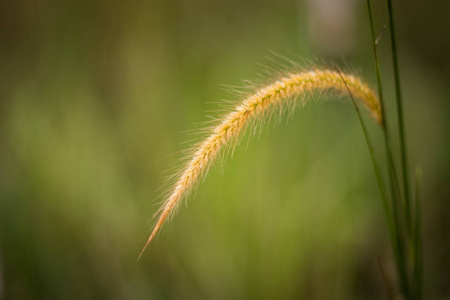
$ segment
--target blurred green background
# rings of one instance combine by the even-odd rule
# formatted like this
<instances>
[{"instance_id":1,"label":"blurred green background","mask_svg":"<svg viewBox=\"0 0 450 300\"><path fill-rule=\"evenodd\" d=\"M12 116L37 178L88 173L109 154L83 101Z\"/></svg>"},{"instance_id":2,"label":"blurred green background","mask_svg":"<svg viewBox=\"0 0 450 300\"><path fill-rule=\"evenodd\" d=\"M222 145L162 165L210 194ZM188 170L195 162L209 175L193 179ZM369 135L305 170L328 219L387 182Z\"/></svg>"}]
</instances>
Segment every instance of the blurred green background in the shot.
<instances>
[{"instance_id":1,"label":"blurred green background","mask_svg":"<svg viewBox=\"0 0 450 300\"><path fill-rule=\"evenodd\" d=\"M224 168L214 167L204 183L150 246L140 261L136 261L158 206L157 197L170 165L178 162L179 155L167 156L186 148L191 137L183 131L195 129L195 123L207 120L205 111L216 109L213 103L230 97L218 84L242 85L241 79L256 79L272 50L282 55L300 57L297 61L317 59L349 66L374 85L375 79L366 2L357 0L277 1L246 0L218 1L205 0L167 1L50 1L4 0L0 2L0 299L387 299L378 261L390 269L392 260L381 203L365 142L353 106L348 102L312 103L297 111L293 119L263 132L259 138L244 141ZM425 293L428 299L450 299L449 147L450 7L446 1L395 1L410 162L422 169L425 278ZM395 112L387 31L380 41L380 54L391 122ZM388 23L384 1L373 0L377 29ZM369 124L374 142L381 142L378 127Z\"/></svg>"}]
</instances>

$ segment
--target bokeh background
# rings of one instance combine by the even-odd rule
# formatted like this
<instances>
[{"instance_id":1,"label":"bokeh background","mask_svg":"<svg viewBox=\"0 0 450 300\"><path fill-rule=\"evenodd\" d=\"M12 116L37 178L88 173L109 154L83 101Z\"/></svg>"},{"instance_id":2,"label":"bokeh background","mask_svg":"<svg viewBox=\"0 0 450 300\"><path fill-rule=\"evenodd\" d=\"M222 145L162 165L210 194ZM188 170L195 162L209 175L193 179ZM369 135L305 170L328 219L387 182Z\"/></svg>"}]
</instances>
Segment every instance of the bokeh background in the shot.
<instances>
[{"instance_id":1,"label":"bokeh background","mask_svg":"<svg viewBox=\"0 0 450 300\"><path fill-rule=\"evenodd\" d=\"M391 254L382 208L366 145L352 105L347 101L329 101L323 104L312 103L299 110L291 120L263 132L260 137L242 143L224 168L214 168L204 183L146 251L141 260L135 261L145 241L159 203L155 200L167 174L163 172L180 159L175 153L188 147L189 131L217 105L208 103L230 98L219 84L242 85L241 79L254 79L272 59L285 63L268 50L303 61L318 59L356 70L374 85L375 79L366 2L357 0L263 1L259 0L111 1L1 0L0 5L0 299L387 299L379 265L392 268ZM398 0L395 6L410 162L422 170L423 238L425 269L425 293L428 299L450 299L450 213L449 160L450 32L449 3L440 0L418 1ZM391 122L395 114L388 31L380 40L381 64ZM373 0L377 31L388 23L384 1ZM379 130L367 119L371 134L381 153Z\"/></svg>"}]
</instances>

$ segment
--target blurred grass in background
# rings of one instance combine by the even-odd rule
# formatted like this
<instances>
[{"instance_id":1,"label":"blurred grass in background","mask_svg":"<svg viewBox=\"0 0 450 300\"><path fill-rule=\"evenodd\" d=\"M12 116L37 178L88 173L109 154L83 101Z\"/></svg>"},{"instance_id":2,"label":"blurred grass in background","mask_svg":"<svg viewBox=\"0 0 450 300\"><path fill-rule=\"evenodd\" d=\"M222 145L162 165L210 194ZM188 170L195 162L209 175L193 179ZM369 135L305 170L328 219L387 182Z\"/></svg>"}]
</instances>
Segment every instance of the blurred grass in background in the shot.
<instances>
[{"instance_id":1,"label":"blurred grass in background","mask_svg":"<svg viewBox=\"0 0 450 300\"><path fill-rule=\"evenodd\" d=\"M215 167L196 194L152 244L139 263L135 261L146 237L147 223L157 208L155 200L170 165L177 162L178 156L167 156L188 147L182 143L191 137L181 131L193 129L196 122L205 121L205 111L217 108L213 103L229 97L218 84L241 85L240 79L254 79L263 69L258 63L267 64L268 48L283 55L291 52L306 59L317 58L351 65L374 83L372 54L365 2L340 0L336 14L326 10L327 1L122 1L1 1L0 7L0 299L386 299L377 259L389 266L391 257L379 196L364 139L351 103L310 104L298 111L292 120L262 133L259 139L245 140L222 170ZM423 174L425 294L434 299L449 298L450 204L448 144L450 58L448 5L435 1L398 2L398 32L408 138L412 162L421 166ZM384 78L391 79L388 38L381 38L381 53ZM378 29L386 22L384 3L374 1ZM389 114L394 116L391 81L387 81L392 93L387 94ZM380 140L378 129L371 124L373 139Z\"/></svg>"}]
</instances>

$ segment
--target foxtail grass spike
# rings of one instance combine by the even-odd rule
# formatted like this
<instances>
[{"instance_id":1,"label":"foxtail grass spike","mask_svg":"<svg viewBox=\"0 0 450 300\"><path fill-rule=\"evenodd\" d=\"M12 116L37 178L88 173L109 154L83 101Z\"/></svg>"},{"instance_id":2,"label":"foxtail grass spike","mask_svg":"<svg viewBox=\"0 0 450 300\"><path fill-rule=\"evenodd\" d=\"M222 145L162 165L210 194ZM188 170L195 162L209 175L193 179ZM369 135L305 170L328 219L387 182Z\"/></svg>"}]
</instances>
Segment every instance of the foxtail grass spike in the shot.
<instances>
[{"instance_id":1,"label":"foxtail grass spike","mask_svg":"<svg viewBox=\"0 0 450 300\"><path fill-rule=\"evenodd\" d=\"M272 83L257 90L248 96L230 112L224 116L214 128L210 131L209 136L194 149L192 157L184 167L158 213L159 217L139 257L144 251L160 229L165 221L177 207L190 193L224 147L235 145L243 131L249 126L256 126L254 121L260 121L268 118L268 114L281 112L288 107L294 107L295 103L299 101L304 104L308 95L312 92L336 91L343 94L348 92L347 87L353 96L364 104L379 125L383 123L379 100L375 93L363 82L358 77L348 74L343 74L330 70L314 70L309 72L289 73Z\"/></svg>"}]
</instances>

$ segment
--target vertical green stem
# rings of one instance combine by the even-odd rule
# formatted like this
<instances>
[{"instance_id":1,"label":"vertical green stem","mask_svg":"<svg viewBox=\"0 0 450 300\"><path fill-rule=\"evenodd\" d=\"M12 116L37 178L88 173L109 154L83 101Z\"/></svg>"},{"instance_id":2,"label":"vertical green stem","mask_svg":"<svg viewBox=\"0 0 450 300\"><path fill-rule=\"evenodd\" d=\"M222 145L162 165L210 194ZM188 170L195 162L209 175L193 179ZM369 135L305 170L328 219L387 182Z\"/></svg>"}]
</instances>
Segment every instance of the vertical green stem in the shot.
<instances>
[{"instance_id":1,"label":"vertical green stem","mask_svg":"<svg viewBox=\"0 0 450 300\"><path fill-rule=\"evenodd\" d=\"M393 248L396 259L397 269L400 281L402 291L407 298L410 294L409 289L407 270L405 258L405 253L402 229L400 199L401 199L395 167L392 157L391 146L389 140L389 132L387 126L382 85L380 71L377 47L377 41L375 34L372 10L371 9L370 0L367 0L368 10L370 22L372 38L374 56L380 103L383 119L383 123L382 121L385 144L387 169L388 173L390 190L392 198L392 214L394 231L393 229L390 233ZM406 211L410 210L408 205ZM401 119L403 124L403 116ZM403 126L402 127L402 134L403 132Z\"/></svg>"},{"instance_id":2,"label":"vertical green stem","mask_svg":"<svg viewBox=\"0 0 450 300\"><path fill-rule=\"evenodd\" d=\"M397 115L399 131L400 141L401 164L402 166L403 189L405 200L405 209L407 228L409 233L411 233L412 226L411 217L410 196L409 193L409 176L407 160L405 135L403 115L402 99L400 83L400 78L398 60L396 41L394 23L392 0L387 0L388 4L390 36L391 38L391 47L394 73L395 89L396 93Z\"/></svg>"},{"instance_id":3,"label":"vertical green stem","mask_svg":"<svg viewBox=\"0 0 450 300\"><path fill-rule=\"evenodd\" d=\"M393 221L391 217L390 210L390 206L389 204L385 186L382 177L380 168L378 163L376 159L375 152L372 144L369 138L368 132L364 123L359 109L348 86L341 73L339 69L338 71L340 76L346 87L355 109L360 123L362 128L363 132L368 148L374 170L381 196L382 200L388 227L390 233L393 229Z\"/></svg>"},{"instance_id":4,"label":"vertical green stem","mask_svg":"<svg viewBox=\"0 0 450 300\"><path fill-rule=\"evenodd\" d=\"M392 160L388 157L388 163L389 171L388 169L389 177L389 181L391 189L393 200L393 212L394 226L396 234L394 241L394 246L396 258L397 267L400 279L401 289L407 300L411 294L410 292L408 280L408 273L406 265L407 261L405 261L405 244L403 239L402 230L402 223L400 203L398 200L400 199L400 192L396 178Z\"/></svg>"},{"instance_id":5,"label":"vertical green stem","mask_svg":"<svg viewBox=\"0 0 450 300\"><path fill-rule=\"evenodd\" d=\"M389 235L393 246L396 259L398 271L400 276L401 282L405 295L408 295L408 285L405 265L402 254L404 253L402 237L399 228L401 228L400 223L400 218L398 206L398 202L394 202L393 210L390 210L390 206L388 202L386 191L379 166L376 160L372 144L369 138L367 130L361 116L360 111L356 104L347 84L339 71L338 71L347 89L359 119L366 141L369 151L381 195L389 232ZM390 176L390 185L392 193L398 192L395 188L395 183L392 178L393 175L395 179L394 170L388 159L388 164ZM393 216L391 215L391 211L393 212Z\"/></svg>"},{"instance_id":6,"label":"vertical green stem","mask_svg":"<svg viewBox=\"0 0 450 300\"><path fill-rule=\"evenodd\" d=\"M383 128L385 133L385 137L386 141L388 140L387 135L386 117L384 104L384 100L382 86L380 71L379 64L377 46L374 28L374 24L372 14L370 2L370 0L367 0L368 9L370 22L372 39L373 45L374 56L376 72L377 81L378 87L378 91L380 102L381 113L383 118L382 121Z\"/></svg>"}]
</instances>

